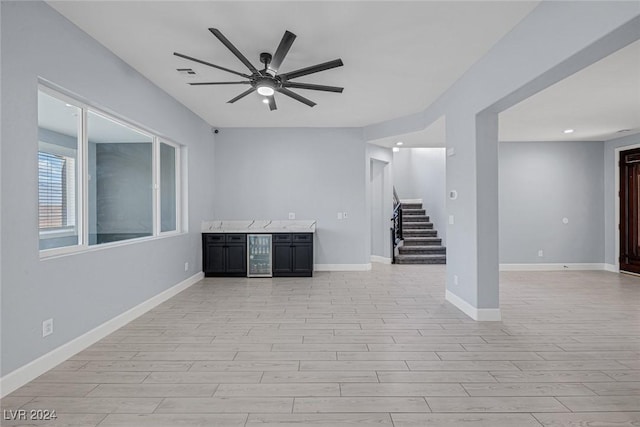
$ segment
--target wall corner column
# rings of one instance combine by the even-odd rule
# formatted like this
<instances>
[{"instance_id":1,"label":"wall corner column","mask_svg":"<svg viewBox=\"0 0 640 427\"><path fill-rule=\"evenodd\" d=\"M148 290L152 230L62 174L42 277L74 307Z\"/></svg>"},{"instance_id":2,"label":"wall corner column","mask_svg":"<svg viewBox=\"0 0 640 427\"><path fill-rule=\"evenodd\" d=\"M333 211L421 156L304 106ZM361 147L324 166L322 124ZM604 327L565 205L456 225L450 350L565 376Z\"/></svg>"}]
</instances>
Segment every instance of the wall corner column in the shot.
<instances>
[{"instance_id":1,"label":"wall corner column","mask_svg":"<svg viewBox=\"0 0 640 427\"><path fill-rule=\"evenodd\" d=\"M499 304L498 167L498 113L488 112L479 113L458 111L447 116L447 152L446 165L447 187L447 210L449 217L447 232L447 270L446 299L473 319L480 321L500 321L501 317Z\"/></svg>"}]
</instances>

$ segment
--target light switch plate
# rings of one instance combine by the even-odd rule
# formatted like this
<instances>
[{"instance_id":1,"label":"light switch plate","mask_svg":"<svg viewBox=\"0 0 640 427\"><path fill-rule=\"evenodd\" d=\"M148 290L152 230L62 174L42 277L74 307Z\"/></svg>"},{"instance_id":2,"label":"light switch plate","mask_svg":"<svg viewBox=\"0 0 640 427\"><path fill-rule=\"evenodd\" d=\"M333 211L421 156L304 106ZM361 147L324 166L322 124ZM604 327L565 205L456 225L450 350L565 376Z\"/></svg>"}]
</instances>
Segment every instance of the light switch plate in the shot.
<instances>
[{"instance_id":1,"label":"light switch plate","mask_svg":"<svg viewBox=\"0 0 640 427\"><path fill-rule=\"evenodd\" d=\"M296 216L297 215L293 212L289 212L288 217L288 219L293 220L295 220Z\"/></svg>"}]
</instances>

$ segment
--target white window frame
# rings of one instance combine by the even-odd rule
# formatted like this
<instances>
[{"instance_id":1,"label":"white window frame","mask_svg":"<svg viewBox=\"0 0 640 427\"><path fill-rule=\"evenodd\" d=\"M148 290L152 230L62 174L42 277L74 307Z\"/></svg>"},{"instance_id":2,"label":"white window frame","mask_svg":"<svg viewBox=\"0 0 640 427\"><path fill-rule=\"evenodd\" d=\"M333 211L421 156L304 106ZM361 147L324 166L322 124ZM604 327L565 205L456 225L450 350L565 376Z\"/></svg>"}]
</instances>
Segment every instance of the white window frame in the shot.
<instances>
[{"instance_id":1,"label":"white window frame","mask_svg":"<svg viewBox=\"0 0 640 427\"><path fill-rule=\"evenodd\" d=\"M155 227L159 235L166 235L179 234L181 229L182 221L182 199L181 195L182 191L181 179L182 175L181 170L181 146L164 138L156 137L158 143L154 145L155 154L158 161L154 162L155 174L155 181L154 188L156 195L155 199L156 209L158 213L155 217ZM160 151L161 143L175 148L175 157L174 162L176 186L175 187L176 208L175 217L176 226L175 230L162 231L161 224L162 219L161 214L161 166Z\"/></svg>"},{"instance_id":2,"label":"white window frame","mask_svg":"<svg viewBox=\"0 0 640 427\"><path fill-rule=\"evenodd\" d=\"M80 196L77 201L79 205L77 212L76 225L79 238L77 245L39 250L40 258L43 259L127 245L145 241L185 234L187 230L183 220L186 207L184 202L183 187L186 178L182 164L182 155L186 147L160 135L124 119L64 94L41 83L37 90L80 109L79 120L79 135L76 159L78 163L77 168L78 193ZM152 145L152 176L153 232L151 236L141 237L113 242L89 245L89 211L88 138L87 124L89 111L106 119L150 137ZM176 177L176 230L161 232L160 185L160 142L172 146L176 151L175 161ZM62 237L71 232L66 230L51 230L51 234L38 228L39 240L45 238Z\"/></svg>"}]
</instances>

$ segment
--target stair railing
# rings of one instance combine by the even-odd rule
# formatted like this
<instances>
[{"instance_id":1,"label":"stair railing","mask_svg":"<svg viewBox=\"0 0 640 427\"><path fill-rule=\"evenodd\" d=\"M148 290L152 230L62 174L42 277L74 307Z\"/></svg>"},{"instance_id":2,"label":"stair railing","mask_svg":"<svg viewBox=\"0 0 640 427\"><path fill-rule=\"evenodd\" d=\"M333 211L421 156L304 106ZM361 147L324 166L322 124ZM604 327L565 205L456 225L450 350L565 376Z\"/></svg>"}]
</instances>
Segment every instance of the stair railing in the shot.
<instances>
[{"instance_id":1,"label":"stair railing","mask_svg":"<svg viewBox=\"0 0 640 427\"><path fill-rule=\"evenodd\" d=\"M396 191L395 187L393 187L393 212L391 220L392 221L392 225L390 229L391 237L391 251L392 263L395 263L395 250L399 243L403 239L402 222L402 205Z\"/></svg>"}]
</instances>

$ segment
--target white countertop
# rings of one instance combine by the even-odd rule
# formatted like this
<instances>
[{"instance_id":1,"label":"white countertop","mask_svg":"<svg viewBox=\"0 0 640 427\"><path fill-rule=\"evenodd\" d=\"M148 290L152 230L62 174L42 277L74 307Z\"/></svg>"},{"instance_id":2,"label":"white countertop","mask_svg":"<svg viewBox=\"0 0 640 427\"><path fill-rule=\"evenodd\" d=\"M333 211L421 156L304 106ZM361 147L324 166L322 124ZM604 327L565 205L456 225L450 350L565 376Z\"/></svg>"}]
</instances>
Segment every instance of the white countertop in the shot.
<instances>
[{"instance_id":1,"label":"white countertop","mask_svg":"<svg viewBox=\"0 0 640 427\"><path fill-rule=\"evenodd\" d=\"M201 232L206 233L282 233L301 232L314 233L316 228L316 220L211 220L209 221L202 221L201 228Z\"/></svg>"}]
</instances>

